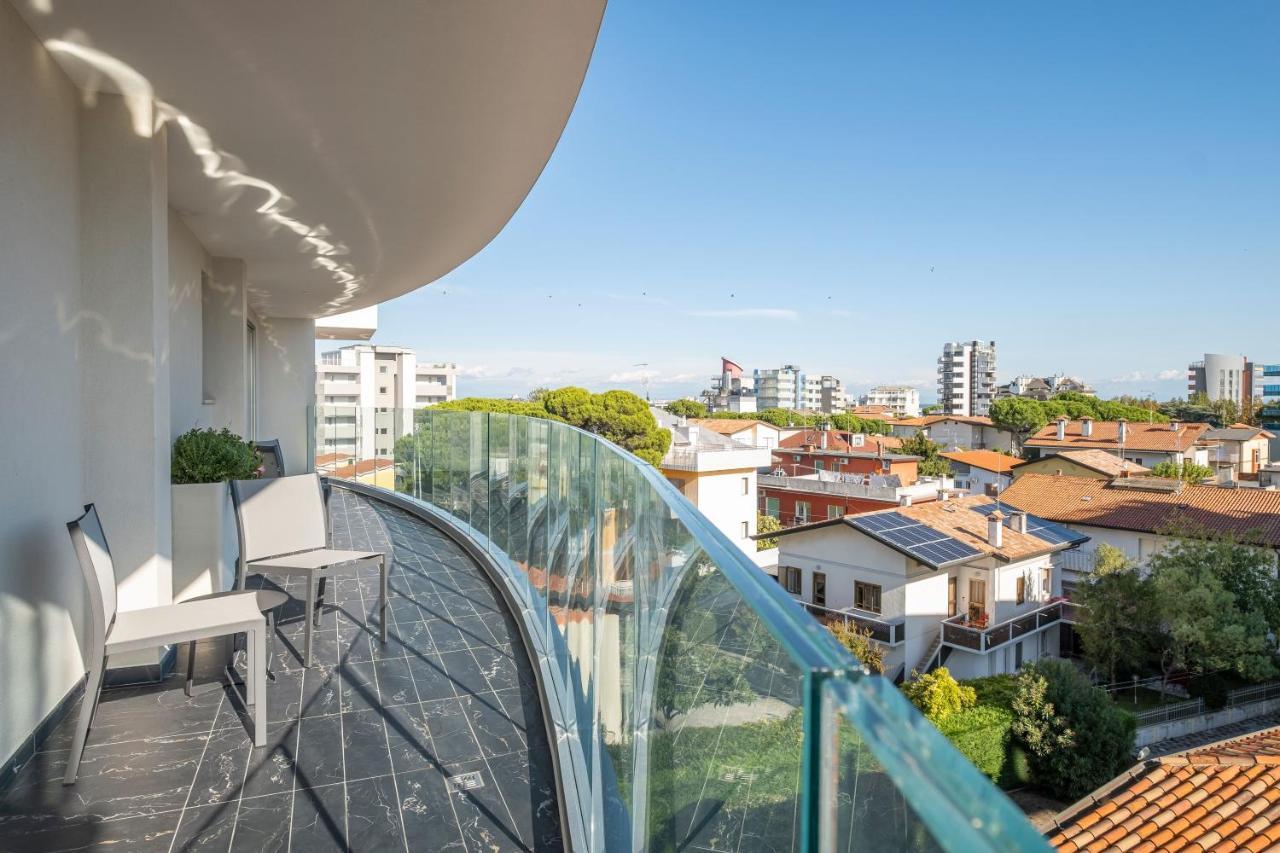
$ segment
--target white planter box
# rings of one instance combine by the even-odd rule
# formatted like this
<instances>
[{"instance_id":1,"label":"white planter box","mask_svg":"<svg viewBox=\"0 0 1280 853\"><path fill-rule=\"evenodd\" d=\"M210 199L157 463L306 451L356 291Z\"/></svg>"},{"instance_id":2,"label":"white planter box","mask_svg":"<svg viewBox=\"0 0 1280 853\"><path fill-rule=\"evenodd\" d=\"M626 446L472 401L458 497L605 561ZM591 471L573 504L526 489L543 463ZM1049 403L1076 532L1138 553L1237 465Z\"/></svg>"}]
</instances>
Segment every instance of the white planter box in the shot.
<instances>
[{"instance_id":1,"label":"white planter box","mask_svg":"<svg viewBox=\"0 0 1280 853\"><path fill-rule=\"evenodd\" d=\"M224 483L173 485L172 494L173 600L179 601L203 594L230 590L234 587L238 542L234 516L228 485Z\"/></svg>"}]
</instances>

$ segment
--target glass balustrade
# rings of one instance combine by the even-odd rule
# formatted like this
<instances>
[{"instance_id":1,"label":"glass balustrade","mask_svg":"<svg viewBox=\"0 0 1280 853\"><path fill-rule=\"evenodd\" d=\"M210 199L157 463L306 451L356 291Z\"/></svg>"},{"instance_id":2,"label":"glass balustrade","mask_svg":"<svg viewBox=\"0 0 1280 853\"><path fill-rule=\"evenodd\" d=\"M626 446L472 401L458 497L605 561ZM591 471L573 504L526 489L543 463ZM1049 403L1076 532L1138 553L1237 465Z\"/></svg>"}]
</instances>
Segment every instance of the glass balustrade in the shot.
<instances>
[{"instance_id":1,"label":"glass balustrade","mask_svg":"<svg viewBox=\"0 0 1280 853\"><path fill-rule=\"evenodd\" d=\"M492 413L359 411L317 408L313 455L322 474L396 492L395 498L448 527L487 557L524 627L554 736L565 823L574 850L1035 850L1046 846L1018 810L915 711L889 679L867 674L843 648L654 469L607 441L559 422Z\"/></svg>"}]
</instances>

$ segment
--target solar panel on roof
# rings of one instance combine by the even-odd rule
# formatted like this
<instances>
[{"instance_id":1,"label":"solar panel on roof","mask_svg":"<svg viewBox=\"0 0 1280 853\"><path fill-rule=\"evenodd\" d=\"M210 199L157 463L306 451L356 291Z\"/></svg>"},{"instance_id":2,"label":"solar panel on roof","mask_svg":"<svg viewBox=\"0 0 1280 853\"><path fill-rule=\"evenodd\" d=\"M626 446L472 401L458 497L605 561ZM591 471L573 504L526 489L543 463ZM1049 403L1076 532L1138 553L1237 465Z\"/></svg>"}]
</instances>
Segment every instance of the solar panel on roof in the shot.
<instances>
[{"instance_id":1,"label":"solar panel on roof","mask_svg":"<svg viewBox=\"0 0 1280 853\"><path fill-rule=\"evenodd\" d=\"M1073 544L1087 541L1088 537L1061 525L1046 520L1027 512L1027 533L1052 544ZM973 506L973 511L989 516L999 507L996 503ZM1014 508L1008 508L1014 512L1019 511Z\"/></svg>"},{"instance_id":2,"label":"solar panel on roof","mask_svg":"<svg viewBox=\"0 0 1280 853\"><path fill-rule=\"evenodd\" d=\"M854 526L882 541L907 553L915 559L936 568L951 562L968 559L981 554L978 550L929 526L896 512L884 512L850 519Z\"/></svg>"}]
</instances>

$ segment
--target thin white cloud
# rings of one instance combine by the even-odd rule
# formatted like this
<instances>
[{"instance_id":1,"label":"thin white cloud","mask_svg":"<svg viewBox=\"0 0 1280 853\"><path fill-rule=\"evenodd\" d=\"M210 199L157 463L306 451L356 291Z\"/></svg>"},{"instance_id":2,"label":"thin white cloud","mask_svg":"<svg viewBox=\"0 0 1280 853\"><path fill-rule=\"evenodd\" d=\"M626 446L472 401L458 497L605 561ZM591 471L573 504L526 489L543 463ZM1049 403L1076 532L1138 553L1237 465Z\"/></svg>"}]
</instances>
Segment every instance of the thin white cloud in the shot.
<instances>
[{"instance_id":1,"label":"thin white cloud","mask_svg":"<svg viewBox=\"0 0 1280 853\"><path fill-rule=\"evenodd\" d=\"M687 316L696 317L724 319L764 319L781 320L789 322L797 322L800 317L799 312L792 309L774 308L743 308L741 309L717 309L692 311L686 312Z\"/></svg>"},{"instance_id":2,"label":"thin white cloud","mask_svg":"<svg viewBox=\"0 0 1280 853\"><path fill-rule=\"evenodd\" d=\"M1149 381L1170 381L1184 377L1184 372L1176 369L1165 369L1160 371L1150 372L1134 370L1113 378L1111 381L1117 383L1129 383Z\"/></svg>"},{"instance_id":3,"label":"thin white cloud","mask_svg":"<svg viewBox=\"0 0 1280 853\"><path fill-rule=\"evenodd\" d=\"M1159 372L1156 378L1163 381L1174 380L1184 377L1184 372L1176 369L1167 369Z\"/></svg>"}]
</instances>

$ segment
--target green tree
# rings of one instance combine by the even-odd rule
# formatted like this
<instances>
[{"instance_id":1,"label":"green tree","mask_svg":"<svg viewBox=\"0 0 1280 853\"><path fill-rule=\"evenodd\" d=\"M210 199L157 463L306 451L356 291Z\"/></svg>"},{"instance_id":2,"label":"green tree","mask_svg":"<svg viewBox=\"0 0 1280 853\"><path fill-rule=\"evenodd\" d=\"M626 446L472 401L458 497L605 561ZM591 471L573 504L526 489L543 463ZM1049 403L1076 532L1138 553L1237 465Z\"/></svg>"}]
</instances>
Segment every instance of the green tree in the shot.
<instances>
[{"instance_id":1,"label":"green tree","mask_svg":"<svg viewBox=\"0 0 1280 853\"><path fill-rule=\"evenodd\" d=\"M911 679L902 685L903 694L931 721L936 724L959 712L974 707L977 701L974 688L958 683L946 667L939 667L921 676L913 670Z\"/></svg>"},{"instance_id":2,"label":"green tree","mask_svg":"<svg viewBox=\"0 0 1280 853\"><path fill-rule=\"evenodd\" d=\"M782 530L783 526L780 520L764 513L757 513L757 533L770 533ZM778 537L762 539L756 540L756 551L762 551L767 550L778 546Z\"/></svg>"},{"instance_id":3,"label":"green tree","mask_svg":"<svg viewBox=\"0 0 1280 853\"><path fill-rule=\"evenodd\" d=\"M1106 543L1099 543L1094 553L1093 562L1093 573L1095 577L1099 577L1134 568L1133 563L1120 548Z\"/></svg>"},{"instance_id":4,"label":"green tree","mask_svg":"<svg viewBox=\"0 0 1280 853\"><path fill-rule=\"evenodd\" d=\"M1006 397L993 402L990 408L990 416L996 427L1010 431L1014 435L1017 448L1021 447L1028 437L1036 433L1048 423L1048 416L1043 405L1034 400L1021 397Z\"/></svg>"},{"instance_id":5,"label":"green tree","mask_svg":"<svg viewBox=\"0 0 1280 853\"><path fill-rule=\"evenodd\" d=\"M1181 479L1190 483L1199 483L1213 475L1213 470L1207 466L1184 460L1181 464L1171 461L1165 461L1159 463L1152 468L1152 475L1163 478L1172 479Z\"/></svg>"},{"instance_id":6,"label":"green tree","mask_svg":"<svg viewBox=\"0 0 1280 853\"><path fill-rule=\"evenodd\" d=\"M1270 626L1268 616L1274 617L1278 582L1263 565L1247 562L1232 553L1239 542L1186 537L1178 539L1148 559L1149 583L1162 631L1159 661L1165 683L1176 671L1199 675L1216 670L1231 670L1245 678L1258 681L1274 673L1266 637Z\"/></svg>"},{"instance_id":7,"label":"green tree","mask_svg":"<svg viewBox=\"0 0 1280 853\"><path fill-rule=\"evenodd\" d=\"M1123 676L1139 672L1153 658L1160 632L1159 611L1154 604L1149 584L1119 550L1106 545L1109 550L1104 553L1100 545L1092 576L1076 588L1075 597L1083 606L1081 623L1076 627L1082 641L1086 659L1106 676L1108 682L1113 683Z\"/></svg>"},{"instance_id":8,"label":"green tree","mask_svg":"<svg viewBox=\"0 0 1280 853\"><path fill-rule=\"evenodd\" d=\"M921 476L929 476L944 477L949 475L951 471L949 460L939 455L942 449L940 445L932 441L923 432L919 432L914 435L904 439L900 448L895 452L899 454L919 456L921 460L918 465L918 471Z\"/></svg>"},{"instance_id":9,"label":"green tree","mask_svg":"<svg viewBox=\"0 0 1280 853\"><path fill-rule=\"evenodd\" d=\"M539 403L542 399L551 389L540 386L530 391L526 398L526 400L533 403Z\"/></svg>"},{"instance_id":10,"label":"green tree","mask_svg":"<svg viewBox=\"0 0 1280 853\"><path fill-rule=\"evenodd\" d=\"M1027 666L1018 677L1018 689L1012 703L1014 736L1026 747L1033 780L1057 797L1074 801L1117 775L1131 760L1135 729L1134 717L1116 707L1104 690L1093 686L1068 660L1048 659Z\"/></svg>"},{"instance_id":11,"label":"green tree","mask_svg":"<svg viewBox=\"0 0 1280 853\"><path fill-rule=\"evenodd\" d=\"M704 403L688 398L683 398L671 402L665 407L665 411L675 416L694 418L705 418L708 414L708 408Z\"/></svg>"},{"instance_id":12,"label":"green tree","mask_svg":"<svg viewBox=\"0 0 1280 853\"><path fill-rule=\"evenodd\" d=\"M855 658L874 674L883 674L885 670L885 648L873 641L870 629L864 629L850 621L833 621L826 626L841 644L853 654Z\"/></svg>"}]
</instances>

